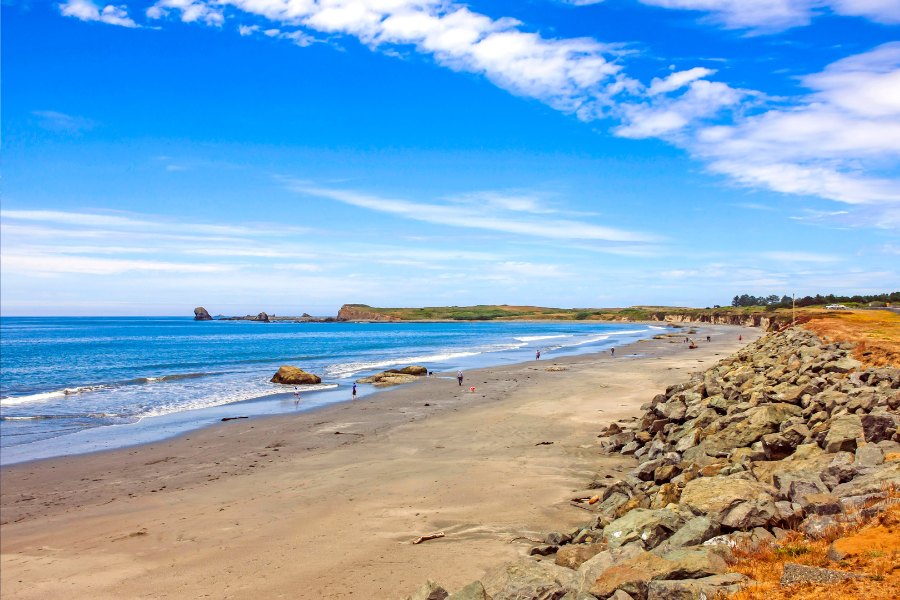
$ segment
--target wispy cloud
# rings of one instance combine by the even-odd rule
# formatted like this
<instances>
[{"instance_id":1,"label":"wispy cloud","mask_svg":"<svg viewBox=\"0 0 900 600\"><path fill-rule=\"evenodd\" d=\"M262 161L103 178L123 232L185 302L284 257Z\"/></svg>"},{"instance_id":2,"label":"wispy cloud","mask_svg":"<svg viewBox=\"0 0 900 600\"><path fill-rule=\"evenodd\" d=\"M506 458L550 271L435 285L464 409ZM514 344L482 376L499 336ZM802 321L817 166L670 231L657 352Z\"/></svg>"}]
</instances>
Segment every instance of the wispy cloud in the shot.
<instances>
[{"instance_id":1,"label":"wispy cloud","mask_svg":"<svg viewBox=\"0 0 900 600\"><path fill-rule=\"evenodd\" d=\"M535 220L518 217L513 213L502 214L488 210L474 211L469 207L447 204L433 204L390 198L348 190L320 187L294 182L287 186L297 192L316 197L325 198L366 209L396 215L408 219L449 226L544 238L570 240L599 240L621 242L652 242L658 240L658 236L576 221L543 219Z\"/></svg>"},{"instance_id":2,"label":"wispy cloud","mask_svg":"<svg viewBox=\"0 0 900 600\"><path fill-rule=\"evenodd\" d=\"M64 16L72 17L84 21L93 21L130 28L138 28L138 24L128 16L127 8L123 5L107 5L101 8L90 0L68 0L59 5L60 13Z\"/></svg>"},{"instance_id":3,"label":"wispy cloud","mask_svg":"<svg viewBox=\"0 0 900 600\"><path fill-rule=\"evenodd\" d=\"M42 128L51 131L59 133L78 134L91 129L96 125L93 121L84 117L75 116L56 111L48 110L36 110L31 113L38 118L37 124Z\"/></svg>"}]
</instances>

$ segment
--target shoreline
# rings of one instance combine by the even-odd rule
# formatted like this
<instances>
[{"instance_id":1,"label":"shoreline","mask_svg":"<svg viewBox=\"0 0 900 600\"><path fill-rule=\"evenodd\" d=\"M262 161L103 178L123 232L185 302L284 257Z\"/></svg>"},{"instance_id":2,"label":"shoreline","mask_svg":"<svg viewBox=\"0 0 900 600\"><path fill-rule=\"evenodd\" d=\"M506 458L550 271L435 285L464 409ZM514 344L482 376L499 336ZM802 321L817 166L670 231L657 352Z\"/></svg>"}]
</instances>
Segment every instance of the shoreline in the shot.
<instances>
[{"instance_id":1,"label":"shoreline","mask_svg":"<svg viewBox=\"0 0 900 600\"><path fill-rule=\"evenodd\" d=\"M261 395L227 403L140 417L134 422L88 427L80 430L27 443L4 446L0 449L0 466L19 464L63 456L71 456L138 446L167 440L215 425L224 418L232 419L243 416L253 418L276 415L293 415L299 412L318 411L327 406L348 401L349 388L360 373L348 379L329 380L320 385L330 388L302 389L305 400L299 409L293 404L293 386L285 386L280 390L274 389ZM481 353L472 359L463 357L461 365L450 364L446 370L455 371L458 367L467 371L528 362L527 355L516 357L516 362L510 364L508 352ZM544 358L558 358L605 352L607 348L579 350L580 346L570 346L548 354ZM661 334L669 328L654 322L632 322L637 326L648 328L647 337L654 335L649 329L660 329ZM390 390L362 384L360 388L360 398ZM620 325L624 323L610 321L601 324ZM523 323L541 321L522 319ZM396 365L386 362L384 368ZM610 335L622 335L617 331ZM629 344L621 346L624 350Z\"/></svg>"},{"instance_id":2,"label":"shoreline","mask_svg":"<svg viewBox=\"0 0 900 600\"><path fill-rule=\"evenodd\" d=\"M596 426L638 415L640 405L670 384L687 378L690 371L705 368L763 334L759 329L698 325L698 338L712 331L713 342L690 351L680 343L650 339L628 346L641 357L584 354L468 371L464 389L438 377L306 413L231 421L151 444L0 467L2 482L2 584L9 598L37 598L64 593L75 599L149 596L214 597L387 598L404 596L429 576L456 586L478 578L484 569L525 552L525 545L507 542L545 527L584 521L584 513L567 503L573 489L629 463L625 458L597 458ZM447 537L417 546L406 543L416 537L440 529ZM475 395L463 390L474 384Z\"/></svg>"}]
</instances>

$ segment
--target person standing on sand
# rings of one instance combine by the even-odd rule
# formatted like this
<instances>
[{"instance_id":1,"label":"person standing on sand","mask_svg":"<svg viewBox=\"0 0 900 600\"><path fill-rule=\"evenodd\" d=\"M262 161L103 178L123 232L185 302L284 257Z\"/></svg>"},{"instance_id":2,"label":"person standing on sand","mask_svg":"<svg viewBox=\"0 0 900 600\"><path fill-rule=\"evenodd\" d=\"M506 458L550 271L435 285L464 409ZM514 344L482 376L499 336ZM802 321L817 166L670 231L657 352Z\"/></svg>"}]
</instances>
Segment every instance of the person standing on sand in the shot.
<instances>
[{"instance_id":1,"label":"person standing on sand","mask_svg":"<svg viewBox=\"0 0 900 600\"><path fill-rule=\"evenodd\" d=\"M352 398L354 401L357 397L357 385L358 384L354 383L352 389Z\"/></svg>"},{"instance_id":2,"label":"person standing on sand","mask_svg":"<svg viewBox=\"0 0 900 600\"><path fill-rule=\"evenodd\" d=\"M458 381L458 385L461 386L464 378L463 374L461 370L458 370L456 376L456 377Z\"/></svg>"},{"instance_id":3,"label":"person standing on sand","mask_svg":"<svg viewBox=\"0 0 900 600\"><path fill-rule=\"evenodd\" d=\"M615 355L615 348L613 347L614 348L610 348L611 355L614 359Z\"/></svg>"},{"instance_id":4,"label":"person standing on sand","mask_svg":"<svg viewBox=\"0 0 900 600\"><path fill-rule=\"evenodd\" d=\"M711 336L706 336L706 338L707 342L711 342Z\"/></svg>"},{"instance_id":5,"label":"person standing on sand","mask_svg":"<svg viewBox=\"0 0 900 600\"><path fill-rule=\"evenodd\" d=\"M540 350L537 350L536 353L536 360L539 360L540 358L541 353Z\"/></svg>"},{"instance_id":6,"label":"person standing on sand","mask_svg":"<svg viewBox=\"0 0 900 600\"><path fill-rule=\"evenodd\" d=\"M295 390L293 394L295 396L295 400L294 401L295 407L298 406L301 399L301 394L298 388L295 387Z\"/></svg>"}]
</instances>

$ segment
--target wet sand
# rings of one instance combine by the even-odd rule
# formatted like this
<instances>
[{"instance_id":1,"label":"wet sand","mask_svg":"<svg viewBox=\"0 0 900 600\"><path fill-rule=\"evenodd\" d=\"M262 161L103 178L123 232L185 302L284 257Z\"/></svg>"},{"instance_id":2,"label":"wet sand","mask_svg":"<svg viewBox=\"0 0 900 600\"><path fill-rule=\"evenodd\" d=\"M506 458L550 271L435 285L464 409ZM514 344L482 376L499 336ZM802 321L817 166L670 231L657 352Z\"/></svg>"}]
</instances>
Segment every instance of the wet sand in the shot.
<instances>
[{"instance_id":1,"label":"wet sand","mask_svg":"<svg viewBox=\"0 0 900 600\"><path fill-rule=\"evenodd\" d=\"M549 530L572 529L588 517L568 499L593 479L628 469L630 458L599 456L595 436L606 423L639 415L639 406L671 384L684 380L760 336L760 329L701 325L693 339L713 338L691 351L678 338L643 341L618 349L614 359L607 353L556 359L546 353L541 360L468 372L462 388L449 373L351 402L307 413L235 420L155 444L9 466L0 469L0 580L4 599L223 598L248 599L403 598L428 577L452 590L480 577L487 568L526 553L531 544L522 538L538 538ZM412 539L438 530L446 536L414 546Z\"/></svg>"}]
</instances>

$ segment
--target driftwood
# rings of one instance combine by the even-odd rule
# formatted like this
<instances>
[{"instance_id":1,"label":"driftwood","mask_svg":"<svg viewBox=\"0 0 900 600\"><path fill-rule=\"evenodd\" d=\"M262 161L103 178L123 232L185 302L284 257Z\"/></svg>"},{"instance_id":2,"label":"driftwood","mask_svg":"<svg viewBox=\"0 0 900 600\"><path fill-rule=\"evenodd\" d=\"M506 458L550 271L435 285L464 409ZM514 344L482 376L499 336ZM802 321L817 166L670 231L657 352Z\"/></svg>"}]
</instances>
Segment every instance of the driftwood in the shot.
<instances>
[{"instance_id":1,"label":"driftwood","mask_svg":"<svg viewBox=\"0 0 900 600\"><path fill-rule=\"evenodd\" d=\"M220 420L223 421L228 421L242 419L248 419L248 417L246 416L239 416L237 417L225 417Z\"/></svg>"},{"instance_id":2,"label":"driftwood","mask_svg":"<svg viewBox=\"0 0 900 600\"><path fill-rule=\"evenodd\" d=\"M419 544L425 541L445 537L445 534L442 532L437 532L433 533L418 537L410 542L413 544Z\"/></svg>"},{"instance_id":3,"label":"driftwood","mask_svg":"<svg viewBox=\"0 0 900 600\"><path fill-rule=\"evenodd\" d=\"M543 441L536 444L535 445L535 446L550 445L554 444L554 442L552 441Z\"/></svg>"}]
</instances>

